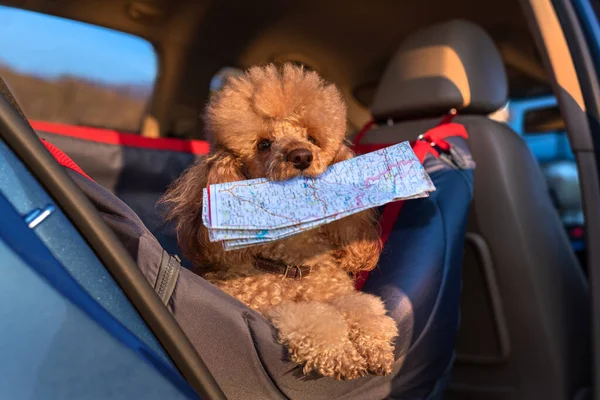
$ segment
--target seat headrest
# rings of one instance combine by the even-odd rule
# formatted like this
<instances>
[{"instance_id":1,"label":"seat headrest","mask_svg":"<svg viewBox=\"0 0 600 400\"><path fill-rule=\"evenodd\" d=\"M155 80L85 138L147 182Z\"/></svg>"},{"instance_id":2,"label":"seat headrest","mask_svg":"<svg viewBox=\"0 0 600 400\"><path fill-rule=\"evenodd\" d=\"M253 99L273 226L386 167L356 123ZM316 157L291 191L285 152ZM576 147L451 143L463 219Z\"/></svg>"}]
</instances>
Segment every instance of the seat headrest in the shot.
<instances>
[{"instance_id":1,"label":"seat headrest","mask_svg":"<svg viewBox=\"0 0 600 400\"><path fill-rule=\"evenodd\" d=\"M465 20L454 20L417 31L406 39L388 64L375 95L371 110L375 120L398 119L418 119L444 115L454 108L462 114L488 114L502 107L507 100L507 79L502 59L490 36L478 26Z\"/></svg>"}]
</instances>

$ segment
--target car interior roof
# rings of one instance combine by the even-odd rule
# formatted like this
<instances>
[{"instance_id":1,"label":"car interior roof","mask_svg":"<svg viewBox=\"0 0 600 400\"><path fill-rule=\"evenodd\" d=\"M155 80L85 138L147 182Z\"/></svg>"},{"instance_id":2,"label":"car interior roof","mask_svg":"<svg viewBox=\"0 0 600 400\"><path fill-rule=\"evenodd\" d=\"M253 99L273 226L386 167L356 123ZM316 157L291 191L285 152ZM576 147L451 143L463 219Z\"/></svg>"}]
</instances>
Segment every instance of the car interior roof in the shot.
<instances>
[{"instance_id":1,"label":"car interior roof","mask_svg":"<svg viewBox=\"0 0 600 400\"><path fill-rule=\"evenodd\" d=\"M338 85L349 102L350 117L355 126L368 118L366 108L370 103L380 77L389 59L403 38L418 28L456 18L463 18L479 24L491 35L501 52L507 68L511 99L549 94L551 89L518 1L432 0L408 1L374 0L293 0L289 1L257 0L250 2L241 0L205 1L175 0L92 0L83 2L74 0L1 0L2 4L73 19L130 33L145 38L154 44L160 56L160 74L155 91L159 101L151 107L159 120L169 120L169 130L190 132L193 128L176 124L196 125L198 112L207 100L211 77L223 66L247 67L259 63L291 60L307 64Z\"/></svg>"}]
</instances>

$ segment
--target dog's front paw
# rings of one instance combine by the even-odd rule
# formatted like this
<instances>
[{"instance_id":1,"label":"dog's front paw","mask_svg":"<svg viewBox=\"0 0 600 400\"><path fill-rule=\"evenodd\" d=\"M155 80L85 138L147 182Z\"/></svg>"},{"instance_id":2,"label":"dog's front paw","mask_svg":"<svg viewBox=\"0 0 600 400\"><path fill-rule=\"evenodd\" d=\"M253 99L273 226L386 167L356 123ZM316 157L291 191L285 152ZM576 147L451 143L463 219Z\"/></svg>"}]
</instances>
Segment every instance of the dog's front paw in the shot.
<instances>
[{"instance_id":1,"label":"dog's front paw","mask_svg":"<svg viewBox=\"0 0 600 400\"><path fill-rule=\"evenodd\" d=\"M395 360L393 341L397 335L396 321L386 315L381 317L372 319L373 326L379 327L381 331L367 333L367 329L360 329L352 337L354 343L359 353L366 359L369 372L379 375L386 375L392 372Z\"/></svg>"},{"instance_id":2,"label":"dog's front paw","mask_svg":"<svg viewBox=\"0 0 600 400\"><path fill-rule=\"evenodd\" d=\"M335 346L319 349L319 346L311 346L310 342L306 343L301 341L287 340L287 346L291 360L303 366L303 373L306 375L315 372L323 376L329 377L340 380L349 380L359 378L367 374L367 365L366 361L358 352L350 340L346 338L337 343ZM286 341L285 337L281 337L282 341Z\"/></svg>"},{"instance_id":3,"label":"dog's front paw","mask_svg":"<svg viewBox=\"0 0 600 400\"><path fill-rule=\"evenodd\" d=\"M303 366L303 373L308 374L312 372L337 379L353 379L361 377L367 373L367 362L359 353L354 344L350 341L347 323L332 305L316 302L307 303L285 303L269 310L265 314L279 331L279 341L288 348L290 359Z\"/></svg>"},{"instance_id":4,"label":"dog's front paw","mask_svg":"<svg viewBox=\"0 0 600 400\"><path fill-rule=\"evenodd\" d=\"M366 361L368 372L379 375L386 375L392 372L395 360L394 349L394 341L398 334L396 322L386 314L385 308L380 298L366 293L356 292L349 295L333 299L330 303L345 317L349 330L349 337L359 353Z\"/></svg>"}]
</instances>

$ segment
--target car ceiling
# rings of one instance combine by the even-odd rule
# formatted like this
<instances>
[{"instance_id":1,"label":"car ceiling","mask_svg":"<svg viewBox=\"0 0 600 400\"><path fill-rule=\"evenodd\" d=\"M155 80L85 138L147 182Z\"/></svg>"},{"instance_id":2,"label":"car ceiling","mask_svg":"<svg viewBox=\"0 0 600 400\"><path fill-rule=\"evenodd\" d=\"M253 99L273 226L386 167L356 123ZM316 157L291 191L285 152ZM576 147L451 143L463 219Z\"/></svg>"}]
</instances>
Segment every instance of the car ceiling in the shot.
<instances>
[{"instance_id":1,"label":"car ceiling","mask_svg":"<svg viewBox=\"0 0 600 400\"><path fill-rule=\"evenodd\" d=\"M160 121L169 120L168 131L176 131L195 136L198 113L207 99L210 79L223 66L245 67L257 63L292 60L308 64L340 87L349 101L350 114L356 126L368 118L368 106L385 65L403 38L418 28L455 18L463 18L477 23L489 32L500 49L507 66L511 98L524 97L551 93L525 19L520 9L518 0L456 0L450 1L428 0L253 0L208 0L204 1L186 0L0 0L2 4L70 18L127 32L146 38L154 44L161 56L161 70L156 90L158 99L152 110Z\"/></svg>"}]
</instances>

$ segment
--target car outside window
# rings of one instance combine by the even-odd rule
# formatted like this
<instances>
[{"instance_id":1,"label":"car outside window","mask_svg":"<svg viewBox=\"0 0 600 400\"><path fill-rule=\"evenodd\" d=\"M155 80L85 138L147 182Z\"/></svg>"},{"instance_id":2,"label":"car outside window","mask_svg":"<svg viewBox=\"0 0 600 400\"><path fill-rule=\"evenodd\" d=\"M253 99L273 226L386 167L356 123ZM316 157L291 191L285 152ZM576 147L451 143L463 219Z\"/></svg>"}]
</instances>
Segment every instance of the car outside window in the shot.
<instances>
[{"instance_id":1,"label":"car outside window","mask_svg":"<svg viewBox=\"0 0 600 400\"><path fill-rule=\"evenodd\" d=\"M147 110L157 73L157 58L153 46L144 39L121 32L63 18L7 7L0 7L0 75L8 84L28 118L32 120L82 126L114 129L119 131L139 133Z\"/></svg>"},{"instance_id":2,"label":"car outside window","mask_svg":"<svg viewBox=\"0 0 600 400\"><path fill-rule=\"evenodd\" d=\"M584 237L585 223L584 219L578 170L560 112L553 96L540 97L510 101L510 115L508 122L513 129L522 136L527 145L538 162L548 186L549 194L566 229L574 250L579 255L585 248Z\"/></svg>"}]
</instances>

